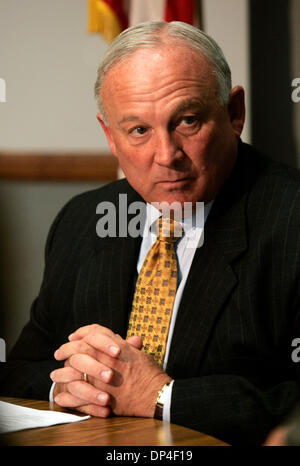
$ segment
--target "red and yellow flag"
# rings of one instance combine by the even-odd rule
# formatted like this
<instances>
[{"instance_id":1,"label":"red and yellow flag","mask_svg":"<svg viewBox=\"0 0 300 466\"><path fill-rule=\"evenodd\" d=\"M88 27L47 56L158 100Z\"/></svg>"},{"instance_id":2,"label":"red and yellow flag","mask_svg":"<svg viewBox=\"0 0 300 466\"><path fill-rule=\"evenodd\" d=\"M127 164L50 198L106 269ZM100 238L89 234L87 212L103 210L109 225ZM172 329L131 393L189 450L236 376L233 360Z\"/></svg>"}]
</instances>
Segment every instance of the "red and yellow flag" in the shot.
<instances>
[{"instance_id":1,"label":"red and yellow flag","mask_svg":"<svg viewBox=\"0 0 300 466\"><path fill-rule=\"evenodd\" d=\"M141 22L149 20L181 21L200 27L200 4L201 0L88 0L89 9L88 14L88 31L91 33L100 33L107 41L111 42L120 32L128 27Z\"/></svg>"}]
</instances>

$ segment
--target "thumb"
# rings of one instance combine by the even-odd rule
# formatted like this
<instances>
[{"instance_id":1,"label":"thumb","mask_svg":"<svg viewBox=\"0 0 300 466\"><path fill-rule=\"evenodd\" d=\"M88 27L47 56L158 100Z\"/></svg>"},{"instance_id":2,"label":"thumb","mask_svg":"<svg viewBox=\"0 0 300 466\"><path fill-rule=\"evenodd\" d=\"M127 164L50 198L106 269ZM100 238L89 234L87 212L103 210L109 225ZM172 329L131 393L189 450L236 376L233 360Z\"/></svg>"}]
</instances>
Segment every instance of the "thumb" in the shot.
<instances>
[{"instance_id":1,"label":"thumb","mask_svg":"<svg viewBox=\"0 0 300 466\"><path fill-rule=\"evenodd\" d=\"M137 349L141 350L143 345L143 341L142 341L141 337L137 336L132 336L128 338L127 341L129 344Z\"/></svg>"}]
</instances>

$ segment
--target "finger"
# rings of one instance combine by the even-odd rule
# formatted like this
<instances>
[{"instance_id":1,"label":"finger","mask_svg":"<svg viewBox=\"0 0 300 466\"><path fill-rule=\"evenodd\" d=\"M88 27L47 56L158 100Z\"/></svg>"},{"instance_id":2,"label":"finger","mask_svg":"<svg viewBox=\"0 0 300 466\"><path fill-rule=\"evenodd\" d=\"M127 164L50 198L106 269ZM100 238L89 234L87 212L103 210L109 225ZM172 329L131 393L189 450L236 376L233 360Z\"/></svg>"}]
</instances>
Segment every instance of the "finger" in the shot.
<instances>
[{"instance_id":1,"label":"finger","mask_svg":"<svg viewBox=\"0 0 300 466\"><path fill-rule=\"evenodd\" d=\"M74 380L82 380L83 376L82 372L81 372L77 370L72 367L65 367L53 371L50 373L50 377L53 382L60 383L66 383L70 382Z\"/></svg>"},{"instance_id":2,"label":"finger","mask_svg":"<svg viewBox=\"0 0 300 466\"><path fill-rule=\"evenodd\" d=\"M109 407L104 407L96 405L88 404L77 408L77 412L78 411L85 414L96 417L104 418L108 417L111 413L111 408Z\"/></svg>"},{"instance_id":3,"label":"finger","mask_svg":"<svg viewBox=\"0 0 300 466\"><path fill-rule=\"evenodd\" d=\"M60 406L70 408L77 408L83 405L84 401L68 392L64 391L65 392L61 392L54 397L54 401Z\"/></svg>"},{"instance_id":4,"label":"finger","mask_svg":"<svg viewBox=\"0 0 300 466\"><path fill-rule=\"evenodd\" d=\"M112 334L113 335L108 335L100 330L102 329L95 329L94 327L84 339L84 341L97 350L115 358L119 356L121 351L120 344L121 338L116 335Z\"/></svg>"},{"instance_id":5,"label":"finger","mask_svg":"<svg viewBox=\"0 0 300 466\"><path fill-rule=\"evenodd\" d=\"M75 398L81 400L81 402L78 406L86 404L94 404L102 406L108 406L110 401L110 395L107 393L96 388L89 383L81 381L72 381L67 385L67 389L69 393Z\"/></svg>"},{"instance_id":6,"label":"finger","mask_svg":"<svg viewBox=\"0 0 300 466\"><path fill-rule=\"evenodd\" d=\"M101 330L101 331L109 336L110 336L114 335L112 331L106 327L101 326L98 324L92 324L81 327L71 334L68 336L69 341L72 341L84 338L86 336L93 330L96 329Z\"/></svg>"},{"instance_id":7,"label":"finger","mask_svg":"<svg viewBox=\"0 0 300 466\"><path fill-rule=\"evenodd\" d=\"M127 341L129 344L137 349L141 350L143 345L143 341L141 337L137 336L132 336L128 338Z\"/></svg>"},{"instance_id":8,"label":"finger","mask_svg":"<svg viewBox=\"0 0 300 466\"><path fill-rule=\"evenodd\" d=\"M79 399L67 392L63 392L56 396L54 401L60 406L62 407L75 409L80 412L86 414L93 416L100 417L108 417L111 412L111 408L108 406L104 406L89 404L84 404L83 400Z\"/></svg>"},{"instance_id":9,"label":"finger","mask_svg":"<svg viewBox=\"0 0 300 466\"><path fill-rule=\"evenodd\" d=\"M87 343L83 340L79 340L77 341L69 342L62 345L55 351L54 356L56 360L64 360L68 359L71 355L78 353L86 353L91 355L91 356L95 355L95 351L93 347L92 347Z\"/></svg>"},{"instance_id":10,"label":"finger","mask_svg":"<svg viewBox=\"0 0 300 466\"><path fill-rule=\"evenodd\" d=\"M79 372L86 373L90 376L94 377L106 383L110 383L113 377L113 373L112 369L86 354L74 354L69 359L69 363L72 368Z\"/></svg>"},{"instance_id":11,"label":"finger","mask_svg":"<svg viewBox=\"0 0 300 466\"><path fill-rule=\"evenodd\" d=\"M81 327L74 332L69 335L68 338L69 341L73 341L81 339L85 337L90 331L93 328L94 324L89 324L91 325L88 325Z\"/></svg>"}]
</instances>

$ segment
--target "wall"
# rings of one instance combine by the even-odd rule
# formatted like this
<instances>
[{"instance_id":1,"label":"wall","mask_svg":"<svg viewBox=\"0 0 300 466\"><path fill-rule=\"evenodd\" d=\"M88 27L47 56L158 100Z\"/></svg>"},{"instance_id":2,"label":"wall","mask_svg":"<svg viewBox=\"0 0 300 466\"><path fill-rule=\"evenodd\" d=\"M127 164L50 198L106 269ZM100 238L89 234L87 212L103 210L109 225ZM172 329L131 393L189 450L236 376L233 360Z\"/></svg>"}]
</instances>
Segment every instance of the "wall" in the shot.
<instances>
[{"instance_id":1,"label":"wall","mask_svg":"<svg viewBox=\"0 0 300 466\"><path fill-rule=\"evenodd\" d=\"M86 34L87 13L85 0L0 0L0 77L6 80L6 104L0 104L0 148L43 149L108 149L105 138L96 119L96 106L93 95L93 90L97 66L107 46L99 36Z\"/></svg>"},{"instance_id":2,"label":"wall","mask_svg":"<svg viewBox=\"0 0 300 466\"><path fill-rule=\"evenodd\" d=\"M214 38L222 49L231 69L233 86L240 84L245 88L246 112L246 119L242 137L245 142L251 143L251 101L249 77L249 37L248 18L249 14L248 9L248 0L202 0L203 22L203 29Z\"/></svg>"},{"instance_id":3,"label":"wall","mask_svg":"<svg viewBox=\"0 0 300 466\"><path fill-rule=\"evenodd\" d=\"M25 182L1 181L0 186L0 289L2 315L0 330L0 337L5 338L9 350L29 317L29 312L32 301L37 295L40 286L44 264L44 248L49 228L57 213L69 199L78 193L97 187L96 183L61 183L37 182L33 183Z\"/></svg>"},{"instance_id":4,"label":"wall","mask_svg":"<svg viewBox=\"0 0 300 466\"><path fill-rule=\"evenodd\" d=\"M108 45L98 36L86 34L86 0L0 0L0 77L6 81L6 103L0 103L0 150L27 150L31 151L60 150L92 150L107 151L108 145L96 118L96 106L93 94L97 65ZM1 278L0 286L2 319L0 329L0 337L5 337L9 351L29 316L30 305L38 291L42 277L45 239L50 226L56 214L66 201L79 192L96 187L97 183L48 183L0 181L0 242Z\"/></svg>"}]
</instances>

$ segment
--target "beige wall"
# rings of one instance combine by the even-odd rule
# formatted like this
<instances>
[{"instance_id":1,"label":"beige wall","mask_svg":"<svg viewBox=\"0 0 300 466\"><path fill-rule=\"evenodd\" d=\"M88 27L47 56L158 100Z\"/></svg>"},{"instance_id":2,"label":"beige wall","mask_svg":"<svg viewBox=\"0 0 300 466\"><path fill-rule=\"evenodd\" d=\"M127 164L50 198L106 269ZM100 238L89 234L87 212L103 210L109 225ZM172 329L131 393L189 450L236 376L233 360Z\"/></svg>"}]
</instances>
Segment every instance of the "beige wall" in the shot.
<instances>
[{"instance_id":1,"label":"beige wall","mask_svg":"<svg viewBox=\"0 0 300 466\"><path fill-rule=\"evenodd\" d=\"M107 46L100 36L87 34L87 21L86 0L0 0L0 77L6 80L6 103L0 103L0 148L43 149L104 149L108 147L104 136L96 119L96 106L93 95L93 87L96 76L97 65Z\"/></svg>"},{"instance_id":2,"label":"beige wall","mask_svg":"<svg viewBox=\"0 0 300 466\"><path fill-rule=\"evenodd\" d=\"M96 187L100 184L92 183L52 183L48 182L38 183L4 181L0 183L0 290L1 300L0 304L4 319L2 315L2 329L0 326L0 337L6 338L8 351L16 339L20 331L28 319L30 307L39 290L44 266L44 246L50 226L57 213L70 198L79 193Z\"/></svg>"},{"instance_id":3,"label":"beige wall","mask_svg":"<svg viewBox=\"0 0 300 466\"><path fill-rule=\"evenodd\" d=\"M0 103L0 149L25 150L107 150L108 146L96 118L96 106L93 94L97 65L108 45L98 36L88 35L86 31L86 0L0 0L0 77L6 81L6 103ZM44 246L49 228L56 214L65 202L77 193L95 187L97 183L64 183L8 182L0 181L0 289L2 318L0 322L0 337L5 337L9 350L29 316L30 305L37 293L42 279Z\"/></svg>"},{"instance_id":4,"label":"beige wall","mask_svg":"<svg viewBox=\"0 0 300 466\"><path fill-rule=\"evenodd\" d=\"M246 108L246 119L242 137L245 142L251 143L250 112L251 114L250 97L249 68L248 60L249 54L248 8L248 0L202 0L203 20L203 29L216 40L222 49L231 69L233 86L238 84L243 86L245 90Z\"/></svg>"}]
</instances>

